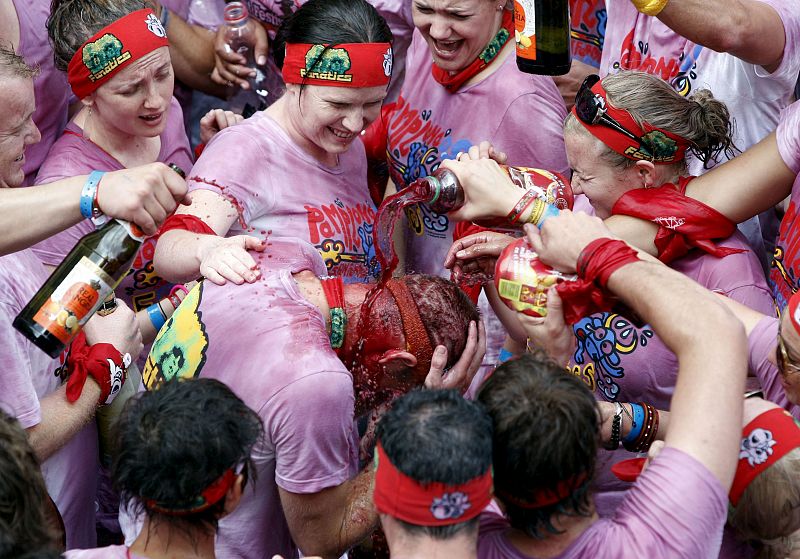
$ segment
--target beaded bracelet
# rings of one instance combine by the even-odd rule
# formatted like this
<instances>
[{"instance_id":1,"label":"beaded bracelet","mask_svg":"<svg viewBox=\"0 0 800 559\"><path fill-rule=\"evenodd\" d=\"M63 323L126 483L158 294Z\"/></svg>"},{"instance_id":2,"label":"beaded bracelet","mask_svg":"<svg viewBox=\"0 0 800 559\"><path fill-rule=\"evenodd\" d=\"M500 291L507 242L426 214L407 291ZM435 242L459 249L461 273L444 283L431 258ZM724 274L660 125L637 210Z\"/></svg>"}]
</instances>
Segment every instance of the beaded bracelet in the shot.
<instances>
[{"instance_id":1,"label":"beaded bracelet","mask_svg":"<svg viewBox=\"0 0 800 559\"><path fill-rule=\"evenodd\" d=\"M619 402L615 402L615 412L612 420L611 433L611 437L607 445L603 446L608 450L615 450L619 447L623 409L621 404Z\"/></svg>"},{"instance_id":2,"label":"beaded bracelet","mask_svg":"<svg viewBox=\"0 0 800 559\"><path fill-rule=\"evenodd\" d=\"M160 331L166 321L166 317L158 302L147 307L146 310L152 324L156 331Z\"/></svg>"}]
</instances>

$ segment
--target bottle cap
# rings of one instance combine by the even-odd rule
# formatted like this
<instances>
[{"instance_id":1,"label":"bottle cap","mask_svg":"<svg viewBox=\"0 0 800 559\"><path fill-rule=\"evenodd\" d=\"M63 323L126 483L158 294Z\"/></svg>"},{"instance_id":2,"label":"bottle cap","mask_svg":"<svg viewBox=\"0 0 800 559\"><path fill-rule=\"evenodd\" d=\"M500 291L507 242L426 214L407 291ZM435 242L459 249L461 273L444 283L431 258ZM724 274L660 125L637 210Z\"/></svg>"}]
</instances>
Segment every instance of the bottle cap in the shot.
<instances>
[{"instance_id":1,"label":"bottle cap","mask_svg":"<svg viewBox=\"0 0 800 559\"><path fill-rule=\"evenodd\" d=\"M246 5L242 2L230 2L225 5L224 12L224 19L227 24L236 24L245 20L250 16Z\"/></svg>"}]
</instances>

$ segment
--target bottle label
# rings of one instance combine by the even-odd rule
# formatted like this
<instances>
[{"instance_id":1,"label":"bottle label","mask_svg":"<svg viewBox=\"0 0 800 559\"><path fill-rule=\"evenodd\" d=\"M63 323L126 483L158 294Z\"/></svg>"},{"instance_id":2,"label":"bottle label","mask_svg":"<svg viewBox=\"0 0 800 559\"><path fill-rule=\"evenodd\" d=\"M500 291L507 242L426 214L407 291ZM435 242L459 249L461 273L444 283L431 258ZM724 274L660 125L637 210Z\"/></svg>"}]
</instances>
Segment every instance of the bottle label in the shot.
<instances>
[{"instance_id":1,"label":"bottle label","mask_svg":"<svg viewBox=\"0 0 800 559\"><path fill-rule=\"evenodd\" d=\"M514 0L514 17L515 29L516 51L518 57L533 60L537 60L535 24L535 11L534 0Z\"/></svg>"},{"instance_id":2,"label":"bottle label","mask_svg":"<svg viewBox=\"0 0 800 559\"><path fill-rule=\"evenodd\" d=\"M145 234L136 224L129 222L121 220L117 220L125 229L130 237L134 240L139 242L143 242L146 238Z\"/></svg>"},{"instance_id":3,"label":"bottle label","mask_svg":"<svg viewBox=\"0 0 800 559\"><path fill-rule=\"evenodd\" d=\"M92 261L84 256L56 288L50 297L32 318L35 322L65 344L69 343L88 319L113 290L114 280Z\"/></svg>"}]
</instances>

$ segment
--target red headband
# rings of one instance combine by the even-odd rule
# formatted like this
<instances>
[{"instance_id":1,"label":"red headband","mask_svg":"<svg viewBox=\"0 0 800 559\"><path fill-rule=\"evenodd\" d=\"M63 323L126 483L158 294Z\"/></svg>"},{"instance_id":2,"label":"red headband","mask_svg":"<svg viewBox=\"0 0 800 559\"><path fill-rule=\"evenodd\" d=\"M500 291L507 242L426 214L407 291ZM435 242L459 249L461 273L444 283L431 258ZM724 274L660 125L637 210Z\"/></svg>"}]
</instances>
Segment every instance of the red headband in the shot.
<instances>
[{"instance_id":1,"label":"red headband","mask_svg":"<svg viewBox=\"0 0 800 559\"><path fill-rule=\"evenodd\" d=\"M417 364L414 370L421 375L428 375L433 355L433 344L420 316L418 308L409 291L407 286L403 281L396 279L390 279L386 285L393 297L399 309L405 337L409 347L409 351L417 358Z\"/></svg>"},{"instance_id":2,"label":"red headband","mask_svg":"<svg viewBox=\"0 0 800 559\"><path fill-rule=\"evenodd\" d=\"M789 452L796 448L800 447L800 427L788 412L779 408L774 408L757 416L743 430L744 437L741 442L738 465L729 496L731 504L735 507L738 503L744 491L755 478Z\"/></svg>"},{"instance_id":3,"label":"red headband","mask_svg":"<svg viewBox=\"0 0 800 559\"><path fill-rule=\"evenodd\" d=\"M282 71L282 75L285 83L304 84L344 87L363 87L386 86L390 80L393 62L393 55L390 43L353 43L339 44L334 46L317 44L287 43Z\"/></svg>"},{"instance_id":4,"label":"red headband","mask_svg":"<svg viewBox=\"0 0 800 559\"><path fill-rule=\"evenodd\" d=\"M119 71L157 48L169 45L164 27L151 9L142 9L127 15L106 26L86 41L74 54L68 66L68 80L74 93L80 99L87 97Z\"/></svg>"},{"instance_id":5,"label":"red headband","mask_svg":"<svg viewBox=\"0 0 800 559\"><path fill-rule=\"evenodd\" d=\"M535 489L530 497L521 499L504 491L498 491L499 498L503 501L527 510L541 508L555 504L565 499L571 495L586 481L587 477L585 473L560 481L553 487Z\"/></svg>"},{"instance_id":6,"label":"red headband","mask_svg":"<svg viewBox=\"0 0 800 559\"><path fill-rule=\"evenodd\" d=\"M800 334L800 312L798 308L800 304L800 291L792 295L789 300L788 305L788 311L790 320L797 333Z\"/></svg>"},{"instance_id":7,"label":"red headband","mask_svg":"<svg viewBox=\"0 0 800 559\"><path fill-rule=\"evenodd\" d=\"M444 526L465 522L478 516L491 501L492 493L492 477L491 468L485 473L463 484L453 485L438 482L422 484L400 472L389 459L379 442L375 450L375 465L376 471L373 498L377 511L418 526Z\"/></svg>"},{"instance_id":8,"label":"red headband","mask_svg":"<svg viewBox=\"0 0 800 559\"><path fill-rule=\"evenodd\" d=\"M229 468L216 480L203 490L198 498L193 502L185 506L174 507L162 504L152 499L144 500L147 507L157 512L168 515L175 516L183 516L200 512L206 510L224 498L227 493L234 484L237 476L233 468Z\"/></svg>"},{"instance_id":9,"label":"red headband","mask_svg":"<svg viewBox=\"0 0 800 559\"><path fill-rule=\"evenodd\" d=\"M624 128L644 141L640 143L617 130L601 122L590 124L580 119L574 106L571 112L580 123L594 136L600 140L613 151L635 161L642 160L650 161L655 164L670 164L684 159L689 142L685 139L672 133L645 123L643 128L638 124L628 111L614 107L608 102L606 93L601 82L597 82L590 90L602 98L604 107L607 115L615 120Z\"/></svg>"}]
</instances>

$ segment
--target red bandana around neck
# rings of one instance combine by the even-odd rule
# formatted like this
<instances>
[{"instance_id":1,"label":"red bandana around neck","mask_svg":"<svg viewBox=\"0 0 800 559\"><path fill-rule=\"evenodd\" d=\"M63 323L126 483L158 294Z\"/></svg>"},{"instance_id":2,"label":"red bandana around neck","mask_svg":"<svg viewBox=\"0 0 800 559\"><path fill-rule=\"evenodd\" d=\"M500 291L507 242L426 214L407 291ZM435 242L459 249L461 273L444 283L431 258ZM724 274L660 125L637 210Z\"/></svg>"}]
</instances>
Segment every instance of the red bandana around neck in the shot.
<instances>
[{"instance_id":1,"label":"red bandana around neck","mask_svg":"<svg viewBox=\"0 0 800 559\"><path fill-rule=\"evenodd\" d=\"M231 467L202 491L198 498L193 502L175 506L168 505L160 503L152 499L146 499L145 504L151 509L166 515L173 516L183 516L191 514L195 514L206 510L224 498L230 489L235 483L237 475Z\"/></svg>"},{"instance_id":2,"label":"red bandana around neck","mask_svg":"<svg viewBox=\"0 0 800 559\"><path fill-rule=\"evenodd\" d=\"M514 32L513 12L509 10L504 10L500 29L481 53L471 64L456 73L452 74L433 63L431 70L434 79L451 93L455 93L463 84L486 68L498 55Z\"/></svg>"},{"instance_id":3,"label":"red bandana around neck","mask_svg":"<svg viewBox=\"0 0 800 559\"><path fill-rule=\"evenodd\" d=\"M380 43L347 43L333 45L294 43L287 43L282 71L282 76L285 83L357 88L366 87L387 86L390 80L393 63L393 55L390 42Z\"/></svg>"},{"instance_id":4,"label":"red bandana around neck","mask_svg":"<svg viewBox=\"0 0 800 559\"><path fill-rule=\"evenodd\" d=\"M744 491L753 480L789 452L800 446L800 428L790 414L781 408L774 408L759 415L745 426L740 446L739 461L729 496L732 506L737 506Z\"/></svg>"},{"instance_id":5,"label":"red bandana around neck","mask_svg":"<svg viewBox=\"0 0 800 559\"><path fill-rule=\"evenodd\" d=\"M477 517L490 502L492 495L492 473L491 468L481 475L463 484L447 484L439 482L423 484L402 473L390 460L379 441L375 450L375 478L373 498L377 511L418 526L443 526L461 523Z\"/></svg>"},{"instance_id":6,"label":"red bandana around neck","mask_svg":"<svg viewBox=\"0 0 800 559\"><path fill-rule=\"evenodd\" d=\"M165 29L152 10L143 9L131 13L108 25L92 36L76 51L68 65L68 80L73 91L80 100L87 97L121 70L151 52L161 47L169 45Z\"/></svg>"},{"instance_id":7,"label":"red bandana around neck","mask_svg":"<svg viewBox=\"0 0 800 559\"><path fill-rule=\"evenodd\" d=\"M590 90L602 98L604 107L607 115L617 121L621 126L634 135L640 138L643 142L636 141L619 131L601 122L590 124L578 117L577 112L574 106L571 111L580 124L595 137L600 140L613 151L629 159L637 161L642 160L650 161L655 164L671 164L684 159L689 143L686 139L669 132L646 123L641 127L628 111L614 107L608 102L606 92L599 80Z\"/></svg>"}]
</instances>

